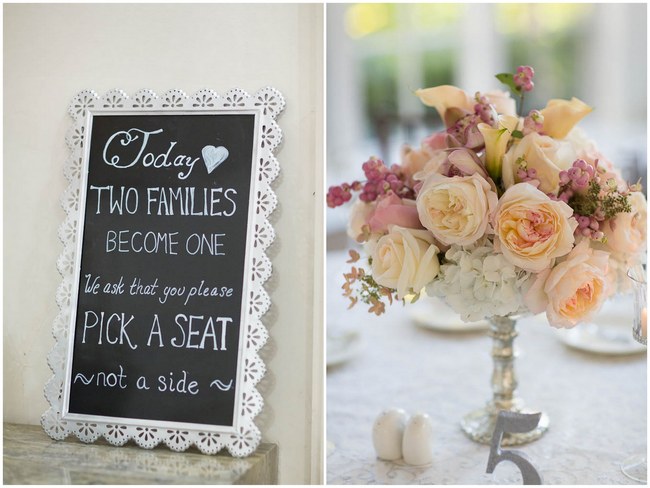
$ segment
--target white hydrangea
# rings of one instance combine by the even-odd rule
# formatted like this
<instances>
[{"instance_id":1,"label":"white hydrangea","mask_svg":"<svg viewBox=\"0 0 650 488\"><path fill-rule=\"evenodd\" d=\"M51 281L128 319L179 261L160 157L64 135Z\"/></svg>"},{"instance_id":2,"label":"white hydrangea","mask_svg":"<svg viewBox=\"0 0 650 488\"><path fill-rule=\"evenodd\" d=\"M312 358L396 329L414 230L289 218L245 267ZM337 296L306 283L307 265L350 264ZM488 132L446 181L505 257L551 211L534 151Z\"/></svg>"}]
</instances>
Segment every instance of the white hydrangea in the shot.
<instances>
[{"instance_id":1,"label":"white hydrangea","mask_svg":"<svg viewBox=\"0 0 650 488\"><path fill-rule=\"evenodd\" d=\"M441 265L439 275L427 288L428 294L444 298L448 305L461 315L463 321L476 321L484 318L525 312L526 308L521 297L528 286L527 282L532 274L513 265L500 253L495 253L492 242L487 241L470 249L454 245L445 253L446 263Z\"/></svg>"}]
</instances>

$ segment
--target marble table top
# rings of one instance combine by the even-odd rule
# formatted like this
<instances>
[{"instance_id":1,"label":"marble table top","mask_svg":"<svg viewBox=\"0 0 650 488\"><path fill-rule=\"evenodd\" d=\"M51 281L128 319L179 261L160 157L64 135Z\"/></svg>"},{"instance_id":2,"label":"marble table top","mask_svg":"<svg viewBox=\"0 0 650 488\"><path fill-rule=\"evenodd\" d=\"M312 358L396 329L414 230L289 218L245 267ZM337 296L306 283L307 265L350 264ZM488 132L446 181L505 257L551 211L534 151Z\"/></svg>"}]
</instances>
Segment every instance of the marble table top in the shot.
<instances>
[{"instance_id":1,"label":"marble table top","mask_svg":"<svg viewBox=\"0 0 650 488\"><path fill-rule=\"evenodd\" d=\"M262 444L254 454L244 459L234 458L227 454L211 456L202 454L195 450L189 450L183 453L173 452L162 445L149 451L131 444L121 447L114 447L101 440L93 444L85 444L73 438L57 441L50 439L40 426L3 423L3 468L4 484L273 484L277 483L278 449L275 444Z\"/></svg>"}]
</instances>

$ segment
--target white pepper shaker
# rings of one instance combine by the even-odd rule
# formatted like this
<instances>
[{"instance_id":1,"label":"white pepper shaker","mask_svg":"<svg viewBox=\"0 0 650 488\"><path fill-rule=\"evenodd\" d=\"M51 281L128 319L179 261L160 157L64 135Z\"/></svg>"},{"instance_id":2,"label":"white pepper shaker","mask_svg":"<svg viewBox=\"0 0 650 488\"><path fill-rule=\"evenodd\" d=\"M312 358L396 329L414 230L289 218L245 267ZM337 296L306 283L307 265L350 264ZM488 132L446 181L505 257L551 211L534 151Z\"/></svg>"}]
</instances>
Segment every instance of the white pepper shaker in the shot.
<instances>
[{"instance_id":1,"label":"white pepper shaker","mask_svg":"<svg viewBox=\"0 0 650 488\"><path fill-rule=\"evenodd\" d=\"M397 460L402 458L402 441L404 430L407 424L408 416L403 409L394 408L383 411L374 422L372 436L374 448L378 458L385 460L392 461Z\"/></svg>"},{"instance_id":2,"label":"white pepper shaker","mask_svg":"<svg viewBox=\"0 0 650 488\"><path fill-rule=\"evenodd\" d=\"M433 432L432 424L429 415L422 412L411 417L407 424L403 435L402 452L404 460L407 464L418 466L430 464L433 459L433 452L432 448Z\"/></svg>"}]
</instances>

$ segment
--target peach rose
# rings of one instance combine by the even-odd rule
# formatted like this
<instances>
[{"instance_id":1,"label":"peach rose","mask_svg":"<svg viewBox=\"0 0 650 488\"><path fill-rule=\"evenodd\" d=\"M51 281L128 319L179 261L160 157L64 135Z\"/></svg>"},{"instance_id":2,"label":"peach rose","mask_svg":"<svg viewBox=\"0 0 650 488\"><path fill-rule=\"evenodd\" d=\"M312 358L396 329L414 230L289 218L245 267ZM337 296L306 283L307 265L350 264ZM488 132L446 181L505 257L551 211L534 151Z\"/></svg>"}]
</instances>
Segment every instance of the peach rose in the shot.
<instances>
[{"instance_id":1,"label":"peach rose","mask_svg":"<svg viewBox=\"0 0 650 488\"><path fill-rule=\"evenodd\" d=\"M497 205L498 197L490 185L485 179L478 175L448 177L434 173L426 179L416 198L418 212L421 223L430 231L437 240L446 245L456 244L461 245L470 245L487 233L493 233L489 223Z\"/></svg>"},{"instance_id":2,"label":"peach rose","mask_svg":"<svg viewBox=\"0 0 650 488\"><path fill-rule=\"evenodd\" d=\"M642 192L633 192L628 196L632 211L628 213L619 213L613 218L605 221L601 228L607 239L606 246L613 252L633 255L642 251L645 247L647 226L647 202Z\"/></svg>"},{"instance_id":3,"label":"peach rose","mask_svg":"<svg viewBox=\"0 0 650 488\"><path fill-rule=\"evenodd\" d=\"M437 255L439 251L430 233L424 230L409 229L396 226L392 226L387 234L374 241L369 242L367 250L372 258L372 276L378 284L396 290L400 299L413 292L418 293L437 276L440 267Z\"/></svg>"},{"instance_id":4,"label":"peach rose","mask_svg":"<svg viewBox=\"0 0 650 488\"><path fill-rule=\"evenodd\" d=\"M498 252L502 252L508 261L525 270L537 273L542 271L550 266L554 258L563 256L570 252L574 243L574 231L578 224L576 219L572 217L573 211L565 202L552 200L544 193L528 183L519 183L507 189L499 201L494 219L494 226L496 235L495 248Z\"/></svg>"},{"instance_id":5,"label":"peach rose","mask_svg":"<svg viewBox=\"0 0 650 488\"><path fill-rule=\"evenodd\" d=\"M418 215L415 200L402 199L393 193L379 199L373 212L369 215L368 222L371 232L376 233L383 233L387 231L389 226L394 225L410 228L422 228Z\"/></svg>"},{"instance_id":6,"label":"peach rose","mask_svg":"<svg viewBox=\"0 0 650 488\"><path fill-rule=\"evenodd\" d=\"M550 324L557 328L572 328L580 322L587 320L598 310L607 296L607 289L608 253L601 251L596 251L590 248L588 239L584 239L571 251L564 260L553 268L546 270L538 275L530 288L524 295L524 303L534 313L539 313L545 310Z\"/></svg>"},{"instance_id":7,"label":"peach rose","mask_svg":"<svg viewBox=\"0 0 650 488\"><path fill-rule=\"evenodd\" d=\"M540 183L539 189L545 193L557 193L559 186L559 172L569 168L577 158L577 154L572 144L565 141L557 141L547 136L543 136L533 131L525 136L518 142L513 145L503 158L502 179L504 186L508 188L519 182L517 175L520 165L525 165L529 169L534 168L537 173L537 179Z\"/></svg>"},{"instance_id":8,"label":"peach rose","mask_svg":"<svg viewBox=\"0 0 650 488\"><path fill-rule=\"evenodd\" d=\"M541 113L544 118L543 126L543 130L545 134L556 139L562 139L566 137L574 126L585 116L593 110L592 108L577 98L573 97L570 101L559 99L553 99L548 101L546 108L542 109Z\"/></svg>"},{"instance_id":9,"label":"peach rose","mask_svg":"<svg viewBox=\"0 0 650 488\"><path fill-rule=\"evenodd\" d=\"M413 149L407 145L403 146L401 156L401 166L406 176L412 180L414 176L423 173L429 173L437 170L447 156L445 151L432 149L428 144L423 143L420 149Z\"/></svg>"}]
</instances>

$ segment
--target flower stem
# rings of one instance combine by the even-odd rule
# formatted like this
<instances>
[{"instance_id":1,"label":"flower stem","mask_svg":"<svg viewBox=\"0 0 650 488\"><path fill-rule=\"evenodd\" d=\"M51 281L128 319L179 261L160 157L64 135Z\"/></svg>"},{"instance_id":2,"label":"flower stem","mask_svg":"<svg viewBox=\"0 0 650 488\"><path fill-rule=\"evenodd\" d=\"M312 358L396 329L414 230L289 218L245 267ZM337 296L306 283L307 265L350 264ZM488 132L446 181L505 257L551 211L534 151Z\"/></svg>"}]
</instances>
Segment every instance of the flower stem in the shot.
<instances>
[{"instance_id":1,"label":"flower stem","mask_svg":"<svg viewBox=\"0 0 650 488\"><path fill-rule=\"evenodd\" d=\"M523 117L524 109L524 101L525 93L522 89L521 93L519 109L519 116Z\"/></svg>"}]
</instances>

